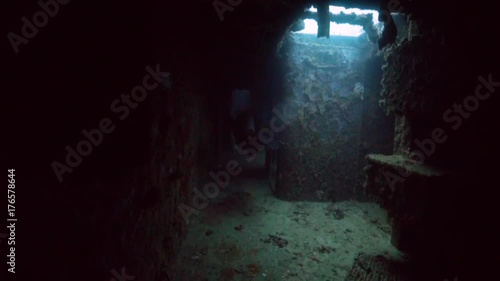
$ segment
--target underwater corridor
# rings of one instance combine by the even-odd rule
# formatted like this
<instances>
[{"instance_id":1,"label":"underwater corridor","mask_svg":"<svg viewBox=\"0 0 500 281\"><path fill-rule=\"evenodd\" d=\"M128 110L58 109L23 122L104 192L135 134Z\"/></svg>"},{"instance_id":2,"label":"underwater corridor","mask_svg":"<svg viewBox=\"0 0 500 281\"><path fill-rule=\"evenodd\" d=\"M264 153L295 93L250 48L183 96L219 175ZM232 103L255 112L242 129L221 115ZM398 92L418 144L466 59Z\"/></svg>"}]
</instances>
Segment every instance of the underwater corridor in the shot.
<instances>
[{"instance_id":1,"label":"underwater corridor","mask_svg":"<svg viewBox=\"0 0 500 281\"><path fill-rule=\"evenodd\" d=\"M224 178L223 171L217 172L214 181L226 181L228 186L219 184L221 190L196 217L191 219L186 239L181 247L173 275L175 280L355 280L351 268L355 261L376 257L382 261L403 261L403 255L391 243L391 223L386 210L369 198L363 189L365 158L368 153L390 154L393 150L394 119L386 115L379 102L382 61L369 55L376 45L363 36L332 36L328 39L318 39L315 34L289 32L280 44L276 59L271 63L268 83L260 93L239 87L232 92L229 118L231 151L226 149L220 163L238 162L241 169L230 178ZM253 85L251 80L245 85Z\"/></svg>"},{"instance_id":2,"label":"underwater corridor","mask_svg":"<svg viewBox=\"0 0 500 281\"><path fill-rule=\"evenodd\" d=\"M12 45L6 81L15 81L7 95L6 143L0 155L9 168L9 206L15 204L19 221L15 230L0 230L0 247L9 268L19 272L15 280L94 281L436 281L498 280L498 197L495 192L498 180L498 94L500 86L500 43L497 39L497 10L483 5L459 5L456 1L372 0L214 0L85 3L76 1L40 0L37 12L22 3L8 12L13 15L5 43ZM19 245L11 245L10 235L15 235Z\"/></svg>"}]
</instances>

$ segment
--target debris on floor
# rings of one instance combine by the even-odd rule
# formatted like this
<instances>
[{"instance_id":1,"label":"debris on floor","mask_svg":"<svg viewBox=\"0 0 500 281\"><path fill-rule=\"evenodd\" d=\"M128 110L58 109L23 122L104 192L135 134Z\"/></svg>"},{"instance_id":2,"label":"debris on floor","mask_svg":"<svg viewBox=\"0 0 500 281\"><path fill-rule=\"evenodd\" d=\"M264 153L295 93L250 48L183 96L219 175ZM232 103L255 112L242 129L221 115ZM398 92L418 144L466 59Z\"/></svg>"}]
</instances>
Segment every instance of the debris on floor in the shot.
<instances>
[{"instance_id":1,"label":"debris on floor","mask_svg":"<svg viewBox=\"0 0 500 281\"><path fill-rule=\"evenodd\" d=\"M282 248L288 245L288 241L287 240L282 238L278 236L272 235L268 235L270 236L266 239L261 239L262 242L267 243L272 243L277 246L281 248Z\"/></svg>"},{"instance_id":2,"label":"debris on floor","mask_svg":"<svg viewBox=\"0 0 500 281\"><path fill-rule=\"evenodd\" d=\"M248 264L247 266L247 270L253 275L255 276L256 275L260 272L260 270L257 265L253 264Z\"/></svg>"},{"instance_id":3,"label":"debris on floor","mask_svg":"<svg viewBox=\"0 0 500 281\"><path fill-rule=\"evenodd\" d=\"M326 215L329 216L333 216L334 219L339 220L343 219L345 216L345 214L343 210L337 207L333 204L332 204L328 206L326 210Z\"/></svg>"},{"instance_id":4,"label":"debris on floor","mask_svg":"<svg viewBox=\"0 0 500 281\"><path fill-rule=\"evenodd\" d=\"M330 253L335 251L337 249L327 246L321 246L317 248L317 251L320 253Z\"/></svg>"}]
</instances>

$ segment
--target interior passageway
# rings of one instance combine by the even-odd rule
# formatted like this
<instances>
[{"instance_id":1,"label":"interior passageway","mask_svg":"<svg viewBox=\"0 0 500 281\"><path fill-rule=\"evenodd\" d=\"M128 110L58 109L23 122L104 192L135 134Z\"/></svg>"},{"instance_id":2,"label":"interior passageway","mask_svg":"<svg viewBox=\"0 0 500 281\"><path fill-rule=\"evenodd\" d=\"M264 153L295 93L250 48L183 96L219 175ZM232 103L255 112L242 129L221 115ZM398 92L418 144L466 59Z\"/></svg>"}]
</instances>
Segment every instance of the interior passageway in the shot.
<instances>
[{"instance_id":1,"label":"interior passageway","mask_svg":"<svg viewBox=\"0 0 500 281\"><path fill-rule=\"evenodd\" d=\"M498 196L494 193L498 177L498 95L500 84L497 10L486 1L475 2L398 0L276 0L109 1L94 3L86 1L41 0L28 3L8 0L5 43L9 50L3 64L6 84L3 131L0 158L8 178L2 209L15 204L16 230L0 229L0 251L3 261L19 280L82 281L227 281L232 280L413 281L490 280L497 275L497 232Z\"/></svg>"}]
</instances>

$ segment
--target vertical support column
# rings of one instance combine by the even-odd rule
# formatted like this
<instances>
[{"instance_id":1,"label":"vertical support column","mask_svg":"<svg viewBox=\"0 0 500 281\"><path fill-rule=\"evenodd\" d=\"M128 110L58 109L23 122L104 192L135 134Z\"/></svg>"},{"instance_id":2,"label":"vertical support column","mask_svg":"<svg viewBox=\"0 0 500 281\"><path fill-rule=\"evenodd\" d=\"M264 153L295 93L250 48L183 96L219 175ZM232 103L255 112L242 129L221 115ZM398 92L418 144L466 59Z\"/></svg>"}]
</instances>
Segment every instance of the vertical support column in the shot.
<instances>
[{"instance_id":1,"label":"vertical support column","mask_svg":"<svg viewBox=\"0 0 500 281\"><path fill-rule=\"evenodd\" d=\"M329 4L327 1L323 1L318 4L317 12L318 16L318 33L317 37L319 38L324 37L329 38L330 32L330 21Z\"/></svg>"}]
</instances>

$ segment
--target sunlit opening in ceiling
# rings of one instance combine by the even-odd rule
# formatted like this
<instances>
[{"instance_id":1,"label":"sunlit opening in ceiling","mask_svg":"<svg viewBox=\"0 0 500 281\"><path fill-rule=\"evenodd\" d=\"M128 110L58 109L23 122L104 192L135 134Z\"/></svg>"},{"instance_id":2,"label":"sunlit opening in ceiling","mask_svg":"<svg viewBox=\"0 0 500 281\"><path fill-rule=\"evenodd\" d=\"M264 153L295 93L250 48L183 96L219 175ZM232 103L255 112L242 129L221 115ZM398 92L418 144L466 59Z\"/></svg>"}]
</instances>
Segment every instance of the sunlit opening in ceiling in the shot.
<instances>
[{"instance_id":1,"label":"sunlit opening in ceiling","mask_svg":"<svg viewBox=\"0 0 500 281\"><path fill-rule=\"evenodd\" d=\"M334 22L330 22L330 36L347 36L356 37L364 33L362 26L358 25L346 24L338 24ZM359 15L366 14L373 14L373 21L374 25L378 25L378 12L374 10L363 10L355 8L346 9L345 7L334 6L330 6L329 11L334 14L339 14L342 12L346 14L354 13ZM318 25L316 21L311 19L304 19L305 26L306 27L302 30L295 33L308 34L317 34L318 30ZM307 10L313 12L317 12L317 9L311 6L312 7Z\"/></svg>"}]
</instances>

